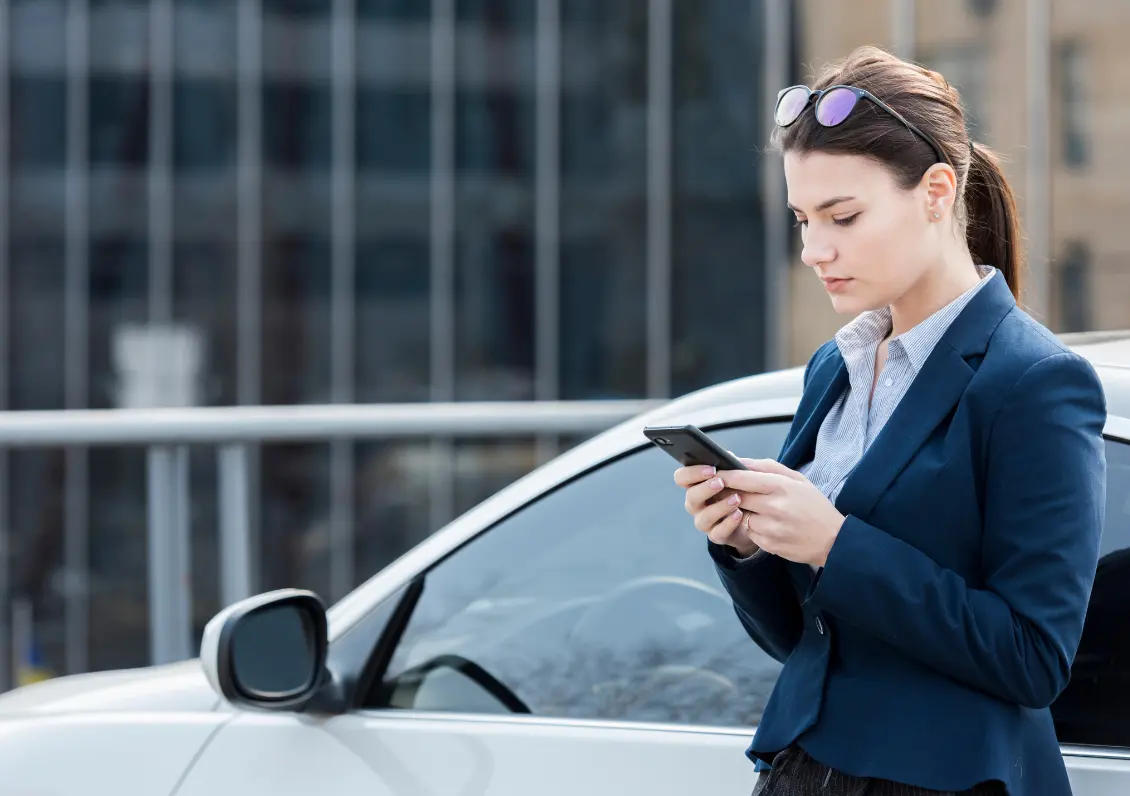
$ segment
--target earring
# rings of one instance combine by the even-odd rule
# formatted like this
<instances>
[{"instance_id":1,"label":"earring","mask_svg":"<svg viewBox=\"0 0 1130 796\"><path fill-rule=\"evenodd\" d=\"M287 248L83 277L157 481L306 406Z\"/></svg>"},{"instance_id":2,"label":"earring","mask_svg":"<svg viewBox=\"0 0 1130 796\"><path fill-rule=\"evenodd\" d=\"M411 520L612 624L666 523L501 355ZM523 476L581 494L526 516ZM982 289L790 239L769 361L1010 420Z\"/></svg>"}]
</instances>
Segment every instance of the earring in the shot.
<instances>
[{"instance_id":1,"label":"earring","mask_svg":"<svg viewBox=\"0 0 1130 796\"><path fill-rule=\"evenodd\" d=\"M937 212L935 212L934 211L933 216L935 219L939 219L941 218L941 214Z\"/></svg>"}]
</instances>

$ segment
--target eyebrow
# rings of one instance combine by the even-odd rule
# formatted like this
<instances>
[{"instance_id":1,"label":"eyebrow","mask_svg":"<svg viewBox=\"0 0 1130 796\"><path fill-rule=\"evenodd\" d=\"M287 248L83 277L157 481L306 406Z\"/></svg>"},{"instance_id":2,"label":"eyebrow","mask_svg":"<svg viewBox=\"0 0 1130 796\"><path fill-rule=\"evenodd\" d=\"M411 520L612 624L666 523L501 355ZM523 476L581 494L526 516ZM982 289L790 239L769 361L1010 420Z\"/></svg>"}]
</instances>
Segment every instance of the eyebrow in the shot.
<instances>
[{"instance_id":1,"label":"eyebrow","mask_svg":"<svg viewBox=\"0 0 1130 796\"><path fill-rule=\"evenodd\" d=\"M855 199L855 197L849 196L837 196L820 203L816 208L816 212L824 211L837 204ZM804 212L790 203L787 203L790 210L797 212Z\"/></svg>"}]
</instances>

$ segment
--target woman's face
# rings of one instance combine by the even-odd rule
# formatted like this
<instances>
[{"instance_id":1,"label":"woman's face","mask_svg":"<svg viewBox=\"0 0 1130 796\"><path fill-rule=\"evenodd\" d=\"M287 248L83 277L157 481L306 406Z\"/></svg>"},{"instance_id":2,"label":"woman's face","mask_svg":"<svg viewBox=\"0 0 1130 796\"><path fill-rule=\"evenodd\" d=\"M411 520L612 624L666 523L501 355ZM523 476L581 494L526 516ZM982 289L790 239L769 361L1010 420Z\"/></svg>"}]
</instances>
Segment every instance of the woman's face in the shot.
<instances>
[{"instance_id":1,"label":"woman's face","mask_svg":"<svg viewBox=\"0 0 1130 796\"><path fill-rule=\"evenodd\" d=\"M787 152L784 159L789 204L799 223L803 245L802 259L822 281L837 313L854 314L896 303L916 285L929 268L931 252L936 252L926 190L923 186L907 191L898 187L889 171L872 159L851 155Z\"/></svg>"}]
</instances>

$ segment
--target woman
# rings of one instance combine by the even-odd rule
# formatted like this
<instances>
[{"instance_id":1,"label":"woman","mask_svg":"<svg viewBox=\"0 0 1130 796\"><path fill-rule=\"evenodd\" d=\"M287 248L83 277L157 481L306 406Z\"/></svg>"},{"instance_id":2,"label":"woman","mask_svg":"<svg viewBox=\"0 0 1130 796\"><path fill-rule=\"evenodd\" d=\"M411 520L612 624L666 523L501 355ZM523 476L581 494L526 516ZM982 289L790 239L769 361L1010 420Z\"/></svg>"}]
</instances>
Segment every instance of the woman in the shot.
<instances>
[{"instance_id":1,"label":"woman","mask_svg":"<svg viewBox=\"0 0 1130 796\"><path fill-rule=\"evenodd\" d=\"M901 794L961 793L1057 796L1071 791L1048 707L1068 682L1094 577L1105 501L1104 396L1094 370L1018 307L1023 257L1013 194L991 151L967 138L959 95L941 76L876 49L864 47L823 73L814 89L792 86L778 96L774 142L783 154L789 201L800 227L803 261L822 281L837 312L858 316L814 354L805 371L803 396L779 460L746 460L750 473L680 468L675 475L740 619L755 642L785 664L748 753L763 771L755 793L782 794Z\"/></svg>"}]
</instances>

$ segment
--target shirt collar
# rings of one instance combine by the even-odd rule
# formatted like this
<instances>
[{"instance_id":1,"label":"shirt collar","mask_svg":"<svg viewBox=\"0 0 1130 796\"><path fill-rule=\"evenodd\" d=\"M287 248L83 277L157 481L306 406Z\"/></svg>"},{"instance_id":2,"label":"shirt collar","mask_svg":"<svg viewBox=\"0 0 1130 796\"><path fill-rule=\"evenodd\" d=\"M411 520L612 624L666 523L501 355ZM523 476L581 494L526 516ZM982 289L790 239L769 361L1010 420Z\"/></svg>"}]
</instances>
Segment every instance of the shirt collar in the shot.
<instances>
[{"instance_id":1,"label":"shirt collar","mask_svg":"<svg viewBox=\"0 0 1130 796\"><path fill-rule=\"evenodd\" d=\"M977 265L981 278L977 284L906 332L890 339L889 348L900 348L906 353L915 374L919 372L931 352L961 310L973 297L998 271L994 266ZM892 327L892 314L889 306L863 313L840 329L835 336L838 348L846 361L856 360L866 352L873 352L875 347L888 335Z\"/></svg>"}]
</instances>

